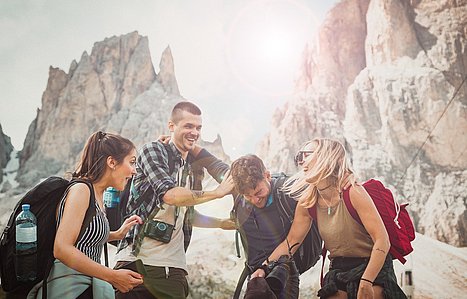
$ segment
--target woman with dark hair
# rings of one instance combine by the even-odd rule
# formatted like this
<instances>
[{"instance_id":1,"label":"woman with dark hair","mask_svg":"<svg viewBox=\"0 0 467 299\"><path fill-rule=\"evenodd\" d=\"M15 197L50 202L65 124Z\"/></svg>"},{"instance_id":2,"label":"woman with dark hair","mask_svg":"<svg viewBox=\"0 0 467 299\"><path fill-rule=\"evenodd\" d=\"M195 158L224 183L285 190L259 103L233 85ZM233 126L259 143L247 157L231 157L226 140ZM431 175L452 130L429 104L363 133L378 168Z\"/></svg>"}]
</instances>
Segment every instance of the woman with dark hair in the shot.
<instances>
[{"instance_id":1,"label":"woman with dark hair","mask_svg":"<svg viewBox=\"0 0 467 299\"><path fill-rule=\"evenodd\" d=\"M110 231L109 224L106 217L103 199L103 194L106 188L113 187L119 190L123 190L126 184L136 172L135 166L136 156L135 146L130 140L118 135L99 131L91 135L84 147L81 159L72 177L79 181L71 185L65 193L57 208L57 230L54 246L54 255L56 259L48 279L47 290L48 298L114 298L114 291L112 286L122 292L127 292L143 282L141 274L125 269L115 270L101 265L100 260L104 243L109 241L122 239L130 228L141 221L140 216L134 215L127 219L117 231ZM89 206L94 201L95 214L84 231L80 234L82 224ZM41 282L29 293L28 298L41 298Z\"/></svg>"}]
</instances>

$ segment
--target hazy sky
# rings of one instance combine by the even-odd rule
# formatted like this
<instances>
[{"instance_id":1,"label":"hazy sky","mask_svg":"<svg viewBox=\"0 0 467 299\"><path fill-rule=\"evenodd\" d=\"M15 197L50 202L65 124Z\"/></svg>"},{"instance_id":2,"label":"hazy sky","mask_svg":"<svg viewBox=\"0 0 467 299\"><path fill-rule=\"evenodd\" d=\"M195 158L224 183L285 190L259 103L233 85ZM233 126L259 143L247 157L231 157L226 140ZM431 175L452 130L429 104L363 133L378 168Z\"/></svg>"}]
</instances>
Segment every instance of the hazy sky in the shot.
<instances>
[{"instance_id":1,"label":"hazy sky","mask_svg":"<svg viewBox=\"0 0 467 299\"><path fill-rule=\"evenodd\" d=\"M293 83L298 74L300 59L306 43L312 41L317 28L327 12L337 0L292 0L258 1L226 0L169 1L163 0L109 1L21 0L1 0L0 5L0 101L0 123L5 133L11 137L14 147L21 150L30 123L35 118L37 108L41 108L41 98L47 82L49 66L59 67L67 72L73 59L79 61L83 51L90 52L94 43L107 37L124 34L137 30L142 36L147 36L154 66L157 73L161 53L169 44L174 57L175 73L182 96L197 103L203 111L203 139L212 141L218 132L222 137L225 151L233 157L249 152L254 152L257 143L270 129L270 120L275 109L285 103L293 90Z\"/></svg>"}]
</instances>

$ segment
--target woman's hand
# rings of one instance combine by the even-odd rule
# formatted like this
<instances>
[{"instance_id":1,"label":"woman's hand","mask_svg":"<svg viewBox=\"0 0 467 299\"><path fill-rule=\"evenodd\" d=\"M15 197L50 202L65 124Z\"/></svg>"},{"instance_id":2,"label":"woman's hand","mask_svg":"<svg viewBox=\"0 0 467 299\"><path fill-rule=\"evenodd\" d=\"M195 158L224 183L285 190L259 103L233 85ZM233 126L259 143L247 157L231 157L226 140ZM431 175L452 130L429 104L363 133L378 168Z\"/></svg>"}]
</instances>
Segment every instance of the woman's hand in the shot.
<instances>
[{"instance_id":1,"label":"woman's hand","mask_svg":"<svg viewBox=\"0 0 467 299\"><path fill-rule=\"evenodd\" d=\"M139 224L143 224L143 222L141 218L137 215L132 215L132 216L126 219L119 229L118 228L117 235L119 240L123 239L127 233L134 225Z\"/></svg>"},{"instance_id":2,"label":"woman's hand","mask_svg":"<svg viewBox=\"0 0 467 299\"><path fill-rule=\"evenodd\" d=\"M373 299L374 297L374 293L373 286L370 282L362 280L360 280L359 288L357 294L357 299Z\"/></svg>"},{"instance_id":3,"label":"woman's hand","mask_svg":"<svg viewBox=\"0 0 467 299\"><path fill-rule=\"evenodd\" d=\"M114 270L114 274L112 275L112 279L109 281L116 289L122 293L125 293L130 291L135 287L143 283L143 276L140 274L131 270L125 269L117 269L119 270Z\"/></svg>"}]
</instances>

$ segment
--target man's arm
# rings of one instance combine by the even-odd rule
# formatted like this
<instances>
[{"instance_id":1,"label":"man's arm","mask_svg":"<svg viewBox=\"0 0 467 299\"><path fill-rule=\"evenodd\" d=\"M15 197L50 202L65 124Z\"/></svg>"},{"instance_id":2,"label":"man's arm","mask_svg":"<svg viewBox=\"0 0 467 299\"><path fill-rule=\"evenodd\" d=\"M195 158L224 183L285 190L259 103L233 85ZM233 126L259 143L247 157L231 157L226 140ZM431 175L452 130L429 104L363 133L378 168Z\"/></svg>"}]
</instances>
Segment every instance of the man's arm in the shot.
<instances>
[{"instance_id":1,"label":"man's arm","mask_svg":"<svg viewBox=\"0 0 467 299\"><path fill-rule=\"evenodd\" d=\"M176 181L170 176L169 172L168 159L166 154L164 154L166 150L161 142L152 142L154 143L143 146L141 153L138 159L138 165L147 178L159 200L171 205L180 206L191 206L203 203L214 199L221 198L230 193L234 186L232 178L225 178L222 182L215 190L209 191L201 191L189 190L185 188L176 186Z\"/></svg>"},{"instance_id":2,"label":"man's arm","mask_svg":"<svg viewBox=\"0 0 467 299\"><path fill-rule=\"evenodd\" d=\"M211 191L188 190L188 189L181 187L175 187L170 189L164 194L163 199L164 202L170 205L179 206L192 206L210 201L214 199L221 198L230 193L234 186L233 180L231 176L227 176L215 190Z\"/></svg>"},{"instance_id":3,"label":"man's arm","mask_svg":"<svg viewBox=\"0 0 467 299\"><path fill-rule=\"evenodd\" d=\"M223 178L226 173L230 168L230 166L219 159L213 155L208 151L204 148L196 144L194 148L190 153L194 159L193 164L193 168L198 169L205 168L212 177L220 184Z\"/></svg>"},{"instance_id":4,"label":"man's arm","mask_svg":"<svg viewBox=\"0 0 467 299\"><path fill-rule=\"evenodd\" d=\"M209 216L202 214L195 210L194 209L193 220L193 226L197 227L206 228L220 228L226 230L232 230L236 229L235 223L232 219L228 218L226 218L222 219Z\"/></svg>"}]
</instances>

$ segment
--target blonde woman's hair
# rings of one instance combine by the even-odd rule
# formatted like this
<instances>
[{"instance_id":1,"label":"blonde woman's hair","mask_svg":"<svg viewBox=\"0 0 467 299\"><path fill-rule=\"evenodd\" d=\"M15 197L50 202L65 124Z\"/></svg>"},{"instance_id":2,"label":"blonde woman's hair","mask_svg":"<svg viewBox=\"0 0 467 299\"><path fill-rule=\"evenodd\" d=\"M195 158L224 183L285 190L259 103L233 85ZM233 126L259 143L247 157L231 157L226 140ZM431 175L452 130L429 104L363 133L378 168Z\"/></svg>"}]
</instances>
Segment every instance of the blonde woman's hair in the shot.
<instances>
[{"instance_id":1,"label":"blonde woman's hair","mask_svg":"<svg viewBox=\"0 0 467 299\"><path fill-rule=\"evenodd\" d=\"M356 182L351 168L347 158L347 154L345 148L339 141L326 138L316 138L303 144L305 146L312 142L317 145L312 155L305 160L303 167L307 167L307 171L301 170L289 179L285 184L284 190L299 201L300 204L306 208L310 208L317 202L319 195L316 185L323 181L327 182L329 187L339 190L343 187L343 183L346 177L350 175L349 180L353 186Z\"/></svg>"}]
</instances>

